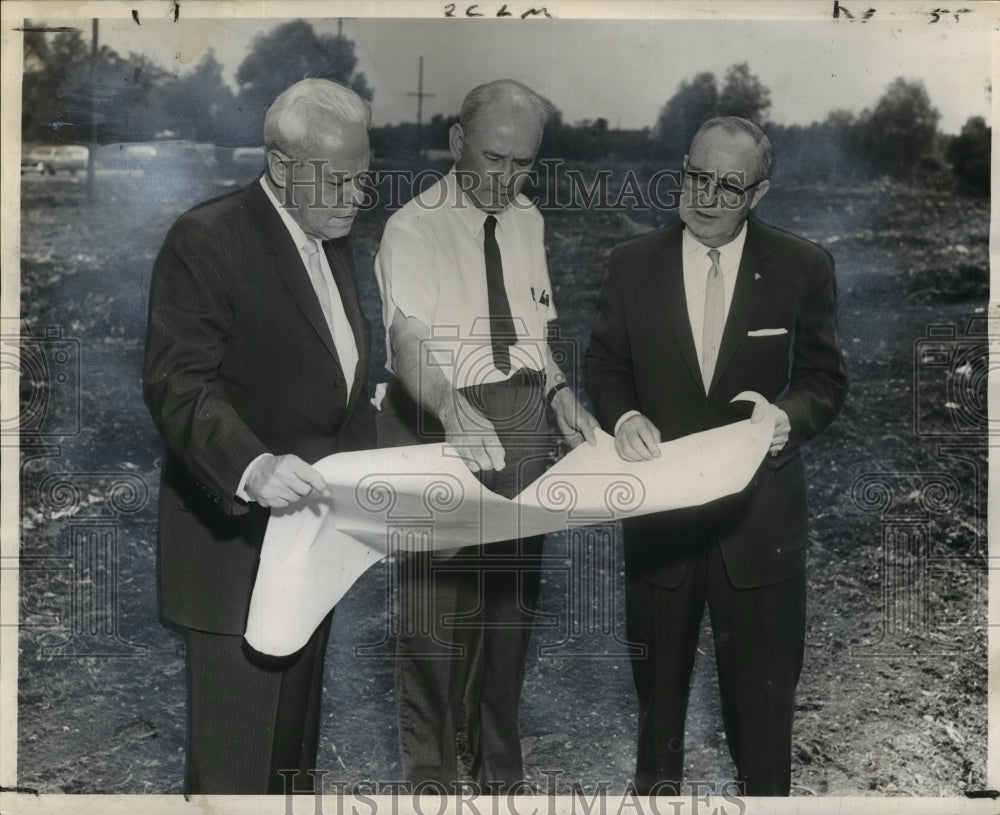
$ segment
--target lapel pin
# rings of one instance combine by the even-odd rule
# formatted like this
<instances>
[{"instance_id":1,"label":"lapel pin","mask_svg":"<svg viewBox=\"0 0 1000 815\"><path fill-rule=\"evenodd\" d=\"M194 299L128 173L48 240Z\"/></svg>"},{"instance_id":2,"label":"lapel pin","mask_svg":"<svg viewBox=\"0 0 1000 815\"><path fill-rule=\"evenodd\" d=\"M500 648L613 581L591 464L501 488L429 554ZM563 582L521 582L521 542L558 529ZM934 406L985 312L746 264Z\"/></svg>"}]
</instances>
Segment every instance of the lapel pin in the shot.
<instances>
[{"instance_id":1,"label":"lapel pin","mask_svg":"<svg viewBox=\"0 0 1000 815\"><path fill-rule=\"evenodd\" d=\"M761 275L759 273L755 273L754 276L755 281L761 279Z\"/></svg>"}]
</instances>

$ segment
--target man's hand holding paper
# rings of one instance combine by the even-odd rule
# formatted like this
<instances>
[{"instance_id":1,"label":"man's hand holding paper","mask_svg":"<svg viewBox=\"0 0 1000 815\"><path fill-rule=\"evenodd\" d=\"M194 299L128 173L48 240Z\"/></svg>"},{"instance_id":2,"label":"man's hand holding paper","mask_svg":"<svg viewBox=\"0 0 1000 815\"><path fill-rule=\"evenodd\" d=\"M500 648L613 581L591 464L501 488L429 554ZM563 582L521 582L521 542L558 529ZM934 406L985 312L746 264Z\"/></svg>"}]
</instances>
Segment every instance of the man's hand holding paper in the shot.
<instances>
[{"instance_id":1,"label":"man's hand holding paper","mask_svg":"<svg viewBox=\"0 0 1000 815\"><path fill-rule=\"evenodd\" d=\"M474 534L484 543L506 539L515 527L520 534L534 535L649 513L698 505L741 491L751 480L773 441L772 410L763 410L758 421L747 420L657 445L659 457L631 462L619 457L614 438L597 429L594 444L580 444L512 501L483 488L455 450L446 444L427 444L334 455L316 463L316 469L327 482L338 511L327 511L328 498L303 502L302 506L272 513L265 538L246 634L249 644L262 652L280 655L293 652L364 571L390 553L392 546L453 549ZM758 394L742 393L737 398L766 404ZM408 535L417 527L433 535Z\"/></svg>"},{"instance_id":2,"label":"man's hand holding paper","mask_svg":"<svg viewBox=\"0 0 1000 815\"><path fill-rule=\"evenodd\" d=\"M572 448L584 442L592 446L597 443L596 432L599 425L592 415L582 407L571 389L564 385L555 389L550 394L550 401L558 428Z\"/></svg>"}]
</instances>

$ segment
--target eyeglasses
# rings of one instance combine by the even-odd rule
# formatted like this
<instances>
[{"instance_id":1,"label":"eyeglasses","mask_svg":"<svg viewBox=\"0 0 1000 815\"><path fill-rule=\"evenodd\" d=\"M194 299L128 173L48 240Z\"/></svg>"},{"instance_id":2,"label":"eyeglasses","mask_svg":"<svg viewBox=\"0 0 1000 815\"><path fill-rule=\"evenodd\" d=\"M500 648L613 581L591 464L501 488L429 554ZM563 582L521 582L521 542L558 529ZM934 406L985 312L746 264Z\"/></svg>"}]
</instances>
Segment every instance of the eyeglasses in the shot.
<instances>
[{"instance_id":1,"label":"eyeglasses","mask_svg":"<svg viewBox=\"0 0 1000 815\"><path fill-rule=\"evenodd\" d=\"M690 180L695 185L695 189L699 192L705 191L709 195L709 200L713 200L716 194L720 190L728 196L733 196L742 201L755 188L767 179L763 178L745 187L734 183L734 179L741 179L744 174L738 171L728 171L720 175L713 171L707 171L685 168L684 175L685 181Z\"/></svg>"}]
</instances>

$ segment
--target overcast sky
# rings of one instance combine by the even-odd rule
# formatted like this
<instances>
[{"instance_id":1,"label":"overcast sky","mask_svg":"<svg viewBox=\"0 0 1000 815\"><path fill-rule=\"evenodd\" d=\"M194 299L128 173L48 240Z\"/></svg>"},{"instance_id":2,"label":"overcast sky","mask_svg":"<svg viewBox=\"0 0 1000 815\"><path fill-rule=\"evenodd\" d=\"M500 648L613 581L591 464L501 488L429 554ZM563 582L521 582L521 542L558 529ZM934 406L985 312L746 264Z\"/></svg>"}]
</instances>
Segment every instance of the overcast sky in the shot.
<instances>
[{"instance_id":1,"label":"overcast sky","mask_svg":"<svg viewBox=\"0 0 1000 815\"><path fill-rule=\"evenodd\" d=\"M874 104L895 76L922 80L941 115L940 130L956 134L970 115L989 117L990 27L997 19L996 4L964 3L976 11L959 16L945 15L935 24L927 12L872 17L867 23L815 19L808 21L726 20L726 3L708 4L715 19L683 20L480 20L344 18L343 34L355 42L358 65L375 91L373 110L376 125L416 119L417 62L424 55L424 89L435 96L425 99L425 121L435 113L456 114L464 93L479 82L505 76L521 79L554 101L567 122L605 117L612 127L637 128L654 124L658 111L683 80L703 71L713 71L721 81L727 66L745 61L771 92L771 121L788 124L822 120L830 109L841 108L857 112ZM132 52L147 54L168 70L184 73L212 47L231 82L255 35L275 28L283 19L192 19L191 5L186 5L178 24L145 16L138 27L127 15L101 20L100 39L123 55ZM336 32L337 18L307 18L317 32ZM513 9L539 4L507 3ZM860 9L869 3L843 3Z\"/></svg>"}]
</instances>

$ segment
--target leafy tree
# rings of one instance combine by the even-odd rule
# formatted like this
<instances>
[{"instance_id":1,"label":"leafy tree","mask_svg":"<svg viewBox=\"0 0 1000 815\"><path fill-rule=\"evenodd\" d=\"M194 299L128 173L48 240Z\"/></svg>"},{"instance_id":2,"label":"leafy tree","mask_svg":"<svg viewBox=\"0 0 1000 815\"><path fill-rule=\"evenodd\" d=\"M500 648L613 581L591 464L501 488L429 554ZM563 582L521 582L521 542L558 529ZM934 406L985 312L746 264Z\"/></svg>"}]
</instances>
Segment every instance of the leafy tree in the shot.
<instances>
[{"instance_id":1,"label":"leafy tree","mask_svg":"<svg viewBox=\"0 0 1000 815\"><path fill-rule=\"evenodd\" d=\"M159 93L168 125L163 129L172 131L175 135L201 142L213 142L219 144L231 144L234 139L232 122L238 118L236 98L222 78L222 67L211 48L201 59L193 70L163 85Z\"/></svg>"},{"instance_id":2,"label":"leafy tree","mask_svg":"<svg viewBox=\"0 0 1000 815\"><path fill-rule=\"evenodd\" d=\"M125 59L108 46L102 46L92 59L90 46L81 31L61 31L48 40L42 32L26 32L24 69L22 89L22 140L28 141L88 142L93 134L92 125L96 124L98 142L121 141L150 138L163 117L152 92L167 76L159 67L134 54Z\"/></svg>"},{"instance_id":3,"label":"leafy tree","mask_svg":"<svg viewBox=\"0 0 1000 815\"><path fill-rule=\"evenodd\" d=\"M88 55L89 48L80 31L61 32L49 39L41 30L25 31L24 40L24 67L22 87L22 138L27 142L52 141L57 123L69 121L65 103L61 97L68 80L89 70Z\"/></svg>"},{"instance_id":4,"label":"leafy tree","mask_svg":"<svg viewBox=\"0 0 1000 815\"><path fill-rule=\"evenodd\" d=\"M369 100L374 96L363 73L354 72L357 62L352 41L332 34L317 35L310 24L303 20L293 20L255 38L250 53L239 66L236 77L239 88L238 99L244 143L259 143L265 111L276 96L296 81L310 77L330 79L350 87L364 98Z\"/></svg>"},{"instance_id":5,"label":"leafy tree","mask_svg":"<svg viewBox=\"0 0 1000 815\"><path fill-rule=\"evenodd\" d=\"M747 62L731 65L726 71L724 83L718 99L717 115L726 116L738 116L763 125L771 104L769 89L764 86L757 77L751 74Z\"/></svg>"},{"instance_id":6,"label":"leafy tree","mask_svg":"<svg viewBox=\"0 0 1000 815\"><path fill-rule=\"evenodd\" d=\"M449 132L452 125L458 122L458 115L446 116L438 113L433 115L430 121L425 127L423 135L423 146L430 149L447 149L449 145Z\"/></svg>"},{"instance_id":7,"label":"leafy tree","mask_svg":"<svg viewBox=\"0 0 1000 815\"><path fill-rule=\"evenodd\" d=\"M961 190L968 193L978 195L990 195L991 147L991 128L987 126L983 117L977 116L969 118L963 126L960 135L954 138L948 146L946 152L946 158L951 164Z\"/></svg>"},{"instance_id":8,"label":"leafy tree","mask_svg":"<svg viewBox=\"0 0 1000 815\"><path fill-rule=\"evenodd\" d=\"M863 111L857 124L859 143L875 171L898 177L905 177L911 174L921 158L930 154L935 145L940 114L932 105L922 80L910 81L898 76L888 87L873 109Z\"/></svg>"},{"instance_id":9,"label":"leafy tree","mask_svg":"<svg viewBox=\"0 0 1000 815\"><path fill-rule=\"evenodd\" d=\"M857 145L856 122L854 114L844 110L832 110L822 122L813 122L808 125L769 125L767 130L775 152L776 160L773 172L774 178L784 183L799 183L813 181L835 184L851 183L867 179L869 175L868 162L858 160L860 153Z\"/></svg>"},{"instance_id":10,"label":"leafy tree","mask_svg":"<svg viewBox=\"0 0 1000 815\"><path fill-rule=\"evenodd\" d=\"M663 155L672 158L679 158L685 154L694 134L703 121L716 115L719 99L716 77L710 72L703 72L688 80L683 80L675 93L666 103L660 113L654 128L654 138L658 144Z\"/></svg>"},{"instance_id":11,"label":"leafy tree","mask_svg":"<svg viewBox=\"0 0 1000 815\"><path fill-rule=\"evenodd\" d=\"M143 56L132 53L126 58L121 58L112 49L101 49L93 79L93 88L99 100L100 139L103 143L152 140L157 132L171 126L162 106L158 91L172 77L158 65ZM83 89L86 94L86 83Z\"/></svg>"},{"instance_id":12,"label":"leafy tree","mask_svg":"<svg viewBox=\"0 0 1000 815\"><path fill-rule=\"evenodd\" d=\"M704 72L682 82L675 93L662 108L652 134L662 157L678 159L685 154L695 133L703 122L716 116L727 115L741 116L761 124L766 120L767 112L771 105L770 92L750 71L748 63L733 64L727 69L721 92L714 73Z\"/></svg>"}]
</instances>

